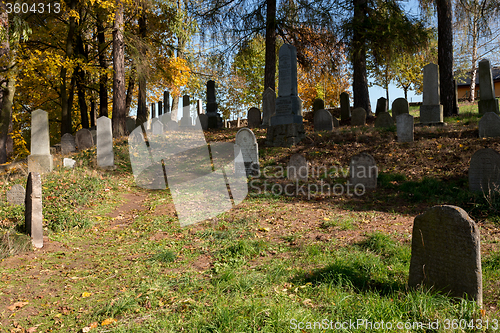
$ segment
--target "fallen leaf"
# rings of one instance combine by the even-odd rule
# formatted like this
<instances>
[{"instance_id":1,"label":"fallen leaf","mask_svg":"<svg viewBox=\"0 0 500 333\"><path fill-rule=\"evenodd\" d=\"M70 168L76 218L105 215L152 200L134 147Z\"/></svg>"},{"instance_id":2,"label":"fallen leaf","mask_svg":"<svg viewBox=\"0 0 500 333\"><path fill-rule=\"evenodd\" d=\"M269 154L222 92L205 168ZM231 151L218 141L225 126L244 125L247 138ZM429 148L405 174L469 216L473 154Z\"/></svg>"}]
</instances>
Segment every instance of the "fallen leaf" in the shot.
<instances>
[{"instance_id":1,"label":"fallen leaf","mask_svg":"<svg viewBox=\"0 0 500 333\"><path fill-rule=\"evenodd\" d=\"M11 311L15 311L16 309L21 308L28 304L28 302L15 302L15 303L7 308Z\"/></svg>"},{"instance_id":2,"label":"fallen leaf","mask_svg":"<svg viewBox=\"0 0 500 333\"><path fill-rule=\"evenodd\" d=\"M81 296L82 298L86 298L91 296L91 293L87 292L83 292Z\"/></svg>"},{"instance_id":3,"label":"fallen leaf","mask_svg":"<svg viewBox=\"0 0 500 333\"><path fill-rule=\"evenodd\" d=\"M116 322L117 322L117 320L113 318L107 318L109 319L105 319L101 324L101 326L104 326L112 324Z\"/></svg>"}]
</instances>

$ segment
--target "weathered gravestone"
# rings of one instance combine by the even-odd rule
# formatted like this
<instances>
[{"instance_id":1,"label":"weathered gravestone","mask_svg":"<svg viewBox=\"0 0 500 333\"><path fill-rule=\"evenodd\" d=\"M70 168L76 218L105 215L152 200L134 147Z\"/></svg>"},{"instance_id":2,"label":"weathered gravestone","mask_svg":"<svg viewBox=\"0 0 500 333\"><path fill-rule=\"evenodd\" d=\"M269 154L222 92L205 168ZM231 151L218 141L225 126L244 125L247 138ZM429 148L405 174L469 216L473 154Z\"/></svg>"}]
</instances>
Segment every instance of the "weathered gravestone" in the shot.
<instances>
[{"instance_id":1,"label":"weathered gravestone","mask_svg":"<svg viewBox=\"0 0 500 333\"><path fill-rule=\"evenodd\" d=\"M43 232L42 189L40 173L30 172L27 181L25 201L25 227L27 234L31 236L32 244L37 248L43 248Z\"/></svg>"},{"instance_id":2,"label":"weathered gravestone","mask_svg":"<svg viewBox=\"0 0 500 333\"><path fill-rule=\"evenodd\" d=\"M397 132L398 142L413 142L414 140L414 117L408 114L402 114L397 116L396 120L397 126Z\"/></svg>"},{"instance_id":3,"label":"weathered gravestone","mask_svg":"<svg viewBox=\"0 0 500 333\"><path fill-rule=\"evenodd\" d=\"M250 129L246 128L242 128L237 132L235 140L235 145L234 149L236 158L238 152L241 152L243 159L243 165L235 164L236 172L239 174L244 173L248 176L253 175L257 175L259 170L258 144L255 137L254 133Z\"/></svg>"},{"instance_id":4,"label":"weathered gravestone","mask_svg":"<svg viewBox=\"0 0 500 333\"><path fill-rule=\"evenodd\" d=\"M151 119L157 118L156 117L156 110L155 103L151 103L150 105L151 111Z\"/></svg>"},{"instance_id":5,"label":"weathered gravestone","mask_svg":"<svg viewBox=\"0 0 500 333\"><path fill-rule=\"evenodd\" d=\"M162 135L164 132L164 127L161 121L158 120L152 124L152 135Z\"/></svg>"},{"instance_id":6,"label":"weathered gravestone","mask_svg":"<svg viewBox=\"0 0 500 333\"><path fill-rule=\"evenodd\" d=\"M325 109L325 105L324 101L320 98L316 98L313 103L313 111L314 113L319 110L324 109Z\"/></svg>"},{"instance_id":7,"label":"weathered gravestone","mask_svg":"<svg viewBox=\"0 0 500 333\"><path fill-rule=\"evenodd\" d=\"M409 106L408 101L404 98L398 98L392 102L392 116L394 120L395 122L397 117L397 116L401 114L409 114Z\"/></svg>"},{"instance_id":8,"label":"weathered gravestone","mask_svg":"<svg viewBox=\"0 0 500 333\"><path fill-rule=\"evenodd\" d=\"M486 112L481 118L478 124L479 130L479 138L492 137L500 137L500 116L493 112Z\"/></svg>"},{"instance_id":9,"label":"weathered gravestone","mask_svg":"<svg viewBox=\"0 0 500 333\"><path fill-rule=\"evenodd\" d=\"M344 92L343 91L340 95L341 113L341 120L344 121L350 118L351 117L350 104L349 97L348 93Z\"/></svg>"},{"instance_id":10,"label":"weathered gravestone","mask_svg":"<svg viewBox=\"0 0 500 333\"><path fill-rule=\"evenodd\" d=\"M89 129L80 129L76 134L75 139L76 145L79 151L81 151L90 148L94 146L94 142L92 134Z\"/></svg>"},{"instance_id":11,"label":"weathered gravestone","mask_svg":"<svg viewBox=\"0 0 500 333\"><path fill-rule=\"evenodd\" d=\"M439 66L429 62L423 69L423 101L420 107L420 123L429 125L434 124L443 124L443 107L440 103L440 89L439 70Z\"/></svg>"},{"instance_id":12,"label":"weathered gravestone","mask_svg":"<svg viewBox=\"0 0 500 333\"><path fill-rule=\"evenodd\" d=\"M393 126L394 126L394 121L390 114L387 112L379 112L377 116L375 122L375 127L378 128L389 128Z\"/></svg>"},{"instance_id":13,"label":"weathered gravestone","mask_svg":"<svg viewBox=\"0 0 500 333\"><path fill-rule=\"evenodd\" d=\"M203 100L198 99L197 102L197 113L198 115L203 114L205 113L203 108L202 101Z\"/></svg>"},{"instance_id":14,"label":"weathered gravestone","mask_svg":"<svg viewBox=\"0 0 500 333\"><path fill-rule=\"evenodd\" d=\"M484 148L476 151L471 158L469 169L469 189L473 192L482 192L487 194L491 191L500 189L500 154L491 148Z\"/></svg>"},{"instance_id":15,"label":"weathered gravestone","mask_svg":"<svg viewBox=\"0 0 500 333\"><path fill-rule=\"evenodd\" d=\"M247 118L248 122L248 127L251 128L256 128L260 127L261 123L261 113L259 109L254 107L252 107L248 112Z\"/></svg>"},{"instance_id":16,"label":"weathered gravestone","mask_svg":"<svg viewBox=\"0 0 500 333\"><path fill-rule=\"evenodd\" d=\"M351 120L351 126L362 126L366 125L366 112L363 108L359 107L361 108L355 108L352 113Z\"/></svg>"},{"instance_id":17,"label":"weathered gravestone","mask_svg":"<svg viewBox=\"0 0 500 333\"><path fill-rule=\"evenodd\" d=\"M207 89L206 97L207 95L206 113L208 117L208 128L222 128L223 125L221 116L217 113L218 105L216 101L215 86L215 81L209 80L206 85Z\"/></svg>"},{"instance_id":18,"label":"weathered gravestone","mask_svg":"<svg viewBox=\"0 0 500 333\"><path fill-rule=\"evenodd\" d=\"M16 205L23 205L25 201L26 192L24 187L20 184L16 184L12 186L12 188L6 193L7 197L7 201L9 204Z\"/></svg>"},{"instance_id":19,"label":"weathered gravestone","mask_svg":"<svg viewBox=\"0 0 500 333\"><path fill-rule=\"evenodd\" d=\"M333 122L333 118L330 112L324 109L318 109L314 114L314 130L315 132L324 131L332 131L334 126Z\"/></svg>"},{"instance_id":20,"label":"weathered gravestone","mask_svg":"<svg viewBox=\"0 0 500 333\"><path fill-rule=\"evenodd\" d=\"M32 112L31 117L31 147L30 154L28 157L28 172L36 172L41 174L51 172L53 169L53 157L50 153L50 143L49 130L48 113L42 110L37 110Z\"/></svg>"},{"instance_id":21,"label":"weathered gravestone","mask_svg":"<svg viewBox=\"0 0 500 333\"><path fill-rule=\"evenodd\" d=\"M484 114L487 112L494 112L499 114L499 106L498 101L495 97L495 94L491 69L489 60L484 59L479 62L479 77L480 101L478 102L478 106L479 114Z\"/></svg>"},{"instance_id":22,"label":"weathered gravestone","mask_svg":"<svg viewBox=\"0 0 500 333\"><path fill-rule=\"evenodd\" d=\"M202 129L205 130L209 129L208 128L208 116L205 114L201 114L198 116L198 120Z\"/></svg>"},{"instance_id":23,"label":"weathered gravestone","mask_svg":"<svg viewBox=\"0 0 500 333\"><path fill-rule=\"evenodd\" d=\"M375 115L378 117L379 114L383 112L387 112L388 110L388 102L386 98L382 97L377 100L376 110Z\"/></svg>"},{"instance_id":24,"label":"weathered gravestone","mask_svg":"<svg viewBox=\"0 0 500 333\"><path fill-rule=\"evenodd\" d=\"M476 301L478 305L482 306L482 278L479 229L476 224L463 209L453 206L444 205L433 207L415 218L413 227L411 257L408 286L412 287L423 286L432 287L436 290L448 293L453 297L465 298Z\"/></svg>"},{"instance_id":25,"label":"weathered gravestone","mask_svg":"<svg viewBox=\"0 0 500 333\"><path fill-rule=\"evenodd\" d=\"M183 98L183 116L179 125L181 127L192 127L192 120L190 112L190 99L189 95L184 95Z\"/></svg>"},{"instance_id":26,"label":"weathered gravestone","mask_svg":"<svg viewBox=\"0 0 500 333\"><path fill-rule=\"evenodd\" d=\"M65 133L61 138L61 153L64 155L69 154L76 151L76 146L75 139L72 134L68 133Z\"/></svg>"},{"instance_id":27,"label":"weathered gravestone","mask_svg":"<svg viewBox=\"0 0 500 333\"><path fill-rule=\"evenodd\" d=\"M107 168L114 167L113 137L112 136L112 121L107 117L103 116L97 119L97 166L103 168Z\"/></svg>"},{"instance_id":28,"label":"weathered gravestone","mask_svg":"<svg viewBox=\"0 0 500 333\"><path fill-rule=\"evenodd\" d=\"M179 126L177 122L173 120L171 120L167 122L164 127L165 132L177 131L179 128Z\"/></svg>"},{"instance_id":29,"label":"weathered gravestone","mask_svg":"<svg viewBox=\"0 0 500 333\"><path fill-rule=\"evenodd\" d=\"M262 128L266 128L270 126L271 124L271 117L275 115L275 110L276 96L275 92L272 88L268 87L264 92L263 94L262 103L262 114L263 112Z\"/></svg>"},{"instance_id":30,"label":"weathered gravestone","mask_svg":"<svg viewBox=\"0 0 500 333\"><path fill-rule=\"evenodd\" d=\"M76 162L77 161L70 158L64 158L63 161L63 166L66 168L74 168Z\"/></svg>"},{"instance_id":31,"label":"weathered gravestone","mask_svg":"<svg viewBox=\"0 0 500 333\"><path fill-rule=\"evenodd\" d=\"M131 117L126 117L126 124L127 132L130 133L135 129L136 125L136 119L135 119Z\"/></svg>"},{"instance_id":32,"label":"weathered gravestone","mask_svg":"<svg viewBox=\"0 0 500 333\"><path fill-rule=\"evenodd\" d=\"M163 109L164 107L163 113L164 115L171 112L170 103L170 94L168 91L164 91L163 98L164 103L163 104Z\"/></svg>"},{"instance_id":33,"label":"weathered gravestone","mask_svg":"<svg viewBox=\"0 0 500 333\"><path fill-rule=\"evenodd\" d=\"M171 119L171 113L166 113L162 115L159 120L164 126L165 127L165 126ZM163 129L166 130L165 128Z\"/></svg>"},{"instance_id":34,"label":"weathered gravestone","mask_svg":"<svg viewBox=\"0 0 500 333\"><path fill-rule=\"evenodd\" d=\"M163 106L162 101L158 101L157 104L158 102L158 118L162 115L163 111Z\"/></svg>"},{"instance_id":35,"label":"weathered gravestone","mask_svg":"<svg viewBox=\"0 0 500 333\"><path fill-rule=\"evenodd\" d=\"M336 128L338 128L340 126L339 123L338 119L336 117L332 116L333 123L333 127ZM331 112L327 110L330 114L331 114Z\"/></svg>"},{"instance_id":36,"label":"weathered gravestone","mask_svg":"<svg viewBox=\"0 0 500 333\"><path fill-rule=\"evenodd\" d=\"M351 159L349 170L350 170L350 184L356 188L358 184L359 185L363 185L365 189L375 189L377 185L377 181L378 171L375 160L370 154L366 153L361 153L354 156Z\"/></svg>"},{"instance_id":37,"label":"weathered gravestone","mask_svg":"<svg viewBox=\"0 0 500 333\"><path fill-rule=\"evenodd\" d=\"M290 157L290 160L287 166L287 177L289 180L300 181L298 180L307 181L308 177L309 170L308 163L306 159L302 154L296 153Z\"/></svg>"}]
</instances>

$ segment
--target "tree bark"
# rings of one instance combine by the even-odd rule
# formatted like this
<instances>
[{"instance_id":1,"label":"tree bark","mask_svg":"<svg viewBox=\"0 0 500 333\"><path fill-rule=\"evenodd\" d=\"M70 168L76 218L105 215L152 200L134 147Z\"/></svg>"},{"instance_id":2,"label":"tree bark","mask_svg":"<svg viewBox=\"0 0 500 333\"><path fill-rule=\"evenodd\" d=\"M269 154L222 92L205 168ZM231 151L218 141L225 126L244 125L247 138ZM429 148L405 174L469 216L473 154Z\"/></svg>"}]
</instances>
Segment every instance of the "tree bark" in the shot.
<instances>
[{"instance_id":1,"label":"tree bark","mask_svg":"<svg viewBox=\"0 0 500 333\"><path fill-rule=\"evenodd\" d=\"M131 73L129 79L126 93L125 108L125 115L128 116L130 111L130 107L132 99L133 92L135 87L135 82L137 73L134 65L131 71Z\"/></svg>"},{"instance_id":2,"label":"tree bark","mask_svg":"<svg viewBox=\"0 0 500 333\"><path fill-rule=\"evenodd\" d=\"M7 145L9 126L12 115L12 103L9 103L13 97L9 88L8 69L6 66L1 66L0 69L0 164L6 163L7 159ZM0 59L3 60L9 58L10 46L8 37L9 35L9 27L8 16L4 2L0 1L0 27L4 28L7 37L5 40L1 40L0 45Z\"/></svg>"},{"instance_id":3,"label":"tree bark","mask_svg":"<svg viewBox=\"0 0 500 333\"><path fill-rule=\"evenodd\" d=\"M354 27L352 45L353 82L353 96L354 102L353 104L354 108L361 107L366 111L367 115L371 115L371 109L369 97L366 62L366 44L362 29L366 18L367 6L366 0L353 0L354 8Z\"/></svg>"},{"instance_id":4,"label":"tree bark","mask_svg":"<svg viewBox=\"0 0 500 333\"><path fill-rule=\"evenodd\" d=\"M266 35L266 39L265 60L264 91L269 87L275 90L276 62L276 0L267 0Z\"/></svg>"},{"instance_id":5,"label":"tree bark","mask_svg":"<svg viewBox=\"0 0 500 333\"><path fill-rule=\"evenodd\" d=\"M139 126L146 122L148 118L147 111L147 92L147 84L146 75L143 71L139 71L138 76L138 84L139 88L138 95L138 106L137 111L136 126ZM143 41L147 36L147 24L145 10L143 9L142 13L138 20L139 29L139 33ZM146 58L146 51L144 47L141 50L141 56Z\"/></svg>"},{"instance_id":6,"label":"tree bark","mask_svg":"<svg viewBox=\"0 0 500 333\"><path fill-rule=\"evenodd\" d=\"M125 112L126 112L125 102L126 97L125 92L125 77L124 54L124 44L123 31L124 27L123 10L123 4L118 0L113 29L113 67L114 71L113 84L113 108L112 115L113 137L118 138L126 135L126 124L125 120L126 116Z\"/></svg>"},{"instance_id":7,"label":"tree bark","mask_svg":"<svg viewBox=\"0 0 500 333\"><path fill-rule=\"evenodd\" d=\"M97 33L98 44L99 52L98 57L99 65L102 71L102 72L99 78L99 117L104 116L108 117L108 76L106 72L108 66L107 61L105 55L106 43L104 27L104 21L100 13L98 13L96 21Z\"/></svg>"},{"instance_id":8,"label":"tree bark","mask_svg":"<svg viewBox=\"0 0 500 333\"><path fill-rule=\"evenodd\" d=\"M88 108L86 103L85 80L86 74L81 68L77 68L77 77L76 81L77 89L78 101L80 110L81 118L81 122L82 128L89 129L89 123Z\"/></svg>"},{"instance_id":9,"label":"tree bark","mask_svg":"<svg viewBox=\"0 0 500 333\"><path fill-rule=\"evenodd\" d=\"M454 95L453 72L453 41L452 18L452 5L451 0L436 0L436 4L438 21L438 59L440 82L440 93L441 103L443 106L443 113L445 117L452 116L455 112L453 105Z\"/></svg>"},{"instance_id":10,"label":"tree bark","mask_svg":"<svg viewBox=\"0 0 500 333\"><path fill-rule=\"evenodd\" d=\"M472 64L471 73L470 94L469 101L474 103L475 99L475 90L476 82L477 68L476 64L478 59L477 52L478 52L477 47L477 38L478 40L477 25L476 18L474 17L473 27L472 44L472 58L471 60Z\"/></svg>"},{"instance_id":11,"label":"tree bark","mask_svg":"<svg viewBox=\"0 0 500 333\"><path fill-rule=\"evenodd\" d=\"M67 133L72 133L71 105L73 105L68 103L73 98L69 98L67 88L67 69L63 66L60 73L61 79L60 89L61 105L61 136ZM68 33L66 41L65 49L66 53L65 58L72 58L74 53L73 45L73 41L75 33L76 27L76 21L74 17L70 17L69 22L69 26ZM70 1L68 6L70 10L75 10L76 6L76 0Z\"/></svg>"}]
</instances>

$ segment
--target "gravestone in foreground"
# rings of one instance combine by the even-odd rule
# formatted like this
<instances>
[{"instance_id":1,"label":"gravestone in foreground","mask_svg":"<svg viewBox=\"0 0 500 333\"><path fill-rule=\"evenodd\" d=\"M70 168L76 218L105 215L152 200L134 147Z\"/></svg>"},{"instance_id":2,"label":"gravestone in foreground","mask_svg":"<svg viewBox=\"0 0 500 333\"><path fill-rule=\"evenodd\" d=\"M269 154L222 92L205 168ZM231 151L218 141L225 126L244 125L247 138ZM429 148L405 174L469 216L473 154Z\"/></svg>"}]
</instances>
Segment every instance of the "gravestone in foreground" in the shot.
<instances>
[{"instance_id":1,"label":"gravestone in foreground","mask_svg":"<svg viewBox=\"0 0 500 333\"><path fill-rule=\"evenodd\" d=\"M244 173L248 176L253 175L257 175L259 170L258 144L255 137L254 133L250 129L246 128L242 128L237 132L235 140L235 158L238 151L240 151L242 155L244 164L240 165L235 162L236 173L240 174Z\"/></svg>"},{"instance_id":2,"label":"gravestone in foreground","mask_svg":"<svg viewBox=\"0 0 500 333\"><path fill-rule=\"evenodd\" d=\"M389 128L393 126L394 126L394 121L390 114L387 112L380 112L377 116L375 122L375 127L378 128Z\"/></svg>"},{"instance_id":3,"label":"gravestone in foreground","mask_svg":"<svg viewBox=\"0 0 500 333\"><path fill-rule=\"evenodd\" d=\"M343 121L348 120L351 116L350 105L349 96L347 92L343 92L340 94L341 114L341 120Z\"/></svg>"},{"instance_id":4,"label":"gravestone in foreground","mask_svg":"<svg viewBox=\"0 0 500 333\"><path fill-rule=\"evenodd\" d=\"M472 155L469 168L469 190L473 192L481 192L488 195L491 190L500 190L500 154L491 148L484 148L478 150Z\"/></svg>"},{"instance_id":5,"label":"gravestone in foreground","mask_svg":"<svg viewBox=\"0 0 500 333\"><path fill-rule=\"evenodd\" d=\"M359 184L359 185L363 185L365 189L375 189L377 185L377 181L378 171L375 160L370 154L366 153L361 153L354 156L351 159L349 170L350 170L350 184L355 187Z\"/></svg>"},{"instance_id":6,"label":"gravestone in foreground","mask_svg":"<svg viewBox=\"0 0 500 333\"><path fill-rule=\"evenodd\" d=\"M299 181L297 180L307 181L309 169L308 168L308 163L306 159L302 154L296 153L290 157L290 160L287 166L287 178L290 180Z\"/></svg>"},{"instance_id":7,"label":"gravestone in foreground","mask_svg":"<svg viewBox=\"0 0 500 333\"><path fill-rule=\"evenodd\" d=\"M420 107L420 123L426 125L439 124L443 124L443 107L440 103L440 91L439 70L439 66L430 62L423 68L423 101Z\"/></svg>"},{"instance_id":8,"label":"gravestone in foreground","mask_svg":"<svg viewBox=\"0 0 500 333\"><path fill-rule=\"evenodd\" d=\"M500 116L493 112L486 112L481 118L478 124L479 132L479 138L494 137L500 137Z\"/></svg>"},{"instance_id":9,"label":"gravestone in foreground","mask_svg":"<svg viewBox=\"0 0 500 333\"><path fill-rule=\"evenodd\" d=\"M260 127L261 123L261 113L259 109L254 107L253 107L249 109L247 117L248 123L248 127L251 128L256 128Z\"/></svg>"},{"instance_id":10,"label":"gravestone in foreground","mask_svg":"<svg viewBox=\"0 0 500 333\"><path fill-rule=\"evenodd\" d=\"M31 145L30 154L28 157L28 172L36 172L41 174L51 172L53 169L53 157L50 153L50 143L49 130L48 113L42 110L34 110L31 115Z\"/></svg>"},{"instance_id":11,"label":"gravestone in foreground","mask_svg":"<svg viewBox=\"0 0 500 333\"><path fill-rule=\"evenodd\" d=\"M453 206L444 205L433 207L415 218L413 227L411 257L408 286L413 287L424 286L448 293L453 297L465 298L476 301L478 305L482 306L482 279L479 229L476 224L463 209Z\"/></svg>"},{"instance_id":12,"label":"gravestone in foreground","mask_svg":"<svg viewBox=\"0 0 500 333\"><path fill-rule=\"evenodd\" d=\"M35 172L30 172L27 181L25 201L25 227L27 234L31 236L32 243L35 248L43 248L43 224L42 187L40 174Z\"/></svg>"},{"instance_id":13,"label":"gravestone in foreground","mask_svg":"<svg viewBox=\"0 0 500 333\"><path fill-rule=\"evenodd\" d=\"M379 114L383 112L387 112L388 110L388 102L386 98L382 97L377 100L376 110L375 114L377 118Z\"/></svg>"},{"instance_id":14,"label":"gravestone in foreground","mask_svg":"<svg viewBox=\"0 0 500 333\"><path fill-rule=\"evenodd\" d=\"M276 96L275 92L272 88L268 87L264 92L263 94L262 103L262 110L263 116L261 128L266 128L270 126L271 124L271 117L275 115L275 110Z\"/></svg>"},{"instance_id":15,"label":"gravestone in foreground","mask_svg":"<svg viewBox=\"0 0 500 333\"><path fill-rule=\"evenodd\" d=\"M22 205L25 203L25 199L26 193L25 189L22 185L18 184L16 184L12 186L12 188L6 193L7 197L7 202L12 205Z\"/></svg>"},{"instance_id":16,"label":"gravestone in foreground","mask_svg":"<svg viewBox=\"0 0 500 333\"><path fill-rule=\"evenodd\" d=\"M103 116L97 119L97 163L98 167L105 168L113 168L114 166L113 138L112 135L112 121L107 117Z\"/></svg>"},{"instance_id":17,"label":"gravestone in foreground","mask_svg":"<svg viewBox=\"0 0 500 333\"><path fill-rule=\"evenodd\" d=\"M324 131L332 131L334 127L333 120L333 118L330 112L324 109L318 109L314 114L314 130L315 132Z\"/></svg>"},{"instance_id":18,"label":"gravestone in foreground","mask_svg":"<svg viewBox=\"0 0 500 333\"><path fill-rule=\"evenodd\" d=\"M398 116L397 116L396 120L397 124L397 132L398 142L413 142L414 140L414 117L408 114L402 114Z\"/></svg>"},{"instance_id":19,"label":"gravestone in foreground","mask_svg":"<svg viewBox=\"0 0 500 333\"><path fill-rule=\"evenodd\" d=\"M490 64L489 60L484 59L479 62L479 85L480 99L478 103L478 108L479 114L484 114L488 112L494 112L499 114L499 106L498 101L495 97L495 93L492 76Z\"/></svg>"},{"instance_id":20,"label":"gravestone in foreground","mask_svg":"<svg viewBox=\"0 0 500 333\"><path fill-rule=\"evenodd\" d=\"M61 138L61 154L66 155L76 151L76 146L75 139L72 134L68 133L65 133Z\"/></svg>"},{"instance_id":21,"label":"gravestone in foreground","mask_svg":"<svg viewBox=\"0 0 500 333\"><path fill-rule=\"evenodd\" d=\"M366 125L366 112L363 108L359 107L360 108L355 108L352 113L351 120L351 126L362 126Z\"/></svg>"},{"instance_id":22,"label":"gravestone in foreground","mask_svg":"<svg viewBox=\"0 0 500 333\"><path fill-rule=\"evenodd\" d=\"M409 106L408 101L404 98L397 98L397 99L393 101L392 108L392 116L394 120L395 122L396 120L398 115L406 113L407 114L409 114Z\"/></svg>"}]
</instances>

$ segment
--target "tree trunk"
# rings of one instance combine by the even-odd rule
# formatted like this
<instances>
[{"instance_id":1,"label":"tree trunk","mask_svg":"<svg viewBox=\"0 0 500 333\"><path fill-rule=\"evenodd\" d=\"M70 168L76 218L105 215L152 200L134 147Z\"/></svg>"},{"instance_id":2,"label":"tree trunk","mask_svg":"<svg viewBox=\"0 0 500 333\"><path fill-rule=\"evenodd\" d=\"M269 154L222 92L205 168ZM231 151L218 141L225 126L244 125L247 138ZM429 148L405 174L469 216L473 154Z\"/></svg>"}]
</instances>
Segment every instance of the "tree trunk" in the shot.
<instances>
[{"instance_id":1,"label":"tree trunk","mask_svg":"<svg viewBox=\"0 0 500 333\"><path fill-rule=\"evenodd\" d=\"M353 90L354 108L361 107L366 111L367 115L371 115L371 109L369 97L366 63L366 47L365 40L363 36L362 27L366 18L367 5L366 0L353 0L354 8L354 28L352 44L353 80Z\"/></svg>"},{"instance_id":2,"label":"tree trunk","mask_svg":"<svg viewBox=\"0 0 500 333\"><path fill-rule=\"evenodd\" d=\"M113 108L112 115L113 137L118 138L126 135L126 124L125 120L126 116L125 111L126 113L125 101L126 97L125 92L125 77L124 54L124 45L123 30L124 26L123 15L123 4L118 0L113 29L113 67L114 71L113 84Z\"/></svg>"},{"instance_id":3,"label":"tree trunk","mask_svg":"<svg viewBox=\"0 0 500 333\"><path fill-rule=\"evenodd\" d=\"M105 36L104 21L100 13L98 13L96 21L97 33L98 44L99 52L98 56L99 64L102 72L99 78L99 117L104 116L108 116L108 76L105 72L108 66L107 61L105 56L106 42Z\"/></svg>"},{"instance_id":4,"label":"tree trunk","mask_svg":"<svg viewBox=\"0 0 500 333\"><path fill-rule=\"evenodd\" d=\"M477 47L477 41L478 37L477 30L477 25L475 17L474 18L474 22L472 40L472 57L471 62L472 60L471 73L470 94L469 101L474 103L475 99L475 88L476 84L477 66L476 64L478 59L477 52L478 52Z\"/></svg>"},{"instance_id":5,"label":"tree trunk","mask_svg":"<svg viewBox=\"0 0 500 333\"><path fill-rule=\"evenodd\" d=\"M77 80L76 80L78 100L80 110L81 118L81 122L82 128L89 128L89 123L88 108L86 103L85 80L86 75L84 71L80 67L77 70Z\"/></svg>"},{"instance_id":6,"label":"tree trunk","mask_svg":"<svg viewBox=\"0 0 500 333\"><path fill-rule=\"evenodd\" d=\"M0 66L0 164L6 163L7 159L7 144L9 127L12 115L12 103L10 102L13 98L13 94L11 94L10 86L8 77L7 66ZM8 16L4 2L0 1L0 27L4 27L4 31L7 37L9 34L9 25ZM9 39L0 40L0 59L9 57L10 49Z\"/></svg>"},{"instance_id":7,"label":"tree trunk","mask_svg":"<svg viewBox=\"0 0 500 333\"><path fill-rule=\"evenodd\" d=\"M148 120L147 109L147 82L145 72L144 74L145 69L144 69L138 73L138 83L139 87L138 96L138 106L137 111L136 126L141 125ZM139 30L140 37L144 40L147 36L147 23L146 19L145 10L143 9L142 13L138 20ZM145 48L141 48L141 56L146 58L146 52Z\"/></svg>"},{"instance_id":8,"label":"tree trunk","mask_svg":"<svg viewBox=\"0 0 500 333\"><path fill-rule=\"evenodd\" d=\"M67 69L62 66L60 75L61 77L60 91L61 103L61 136L67 133L72 133L72 129L71 108L69 104L69 98L67 88ZM69 17L69 26L65 49L66 49L66 58L72 58L74 53L73 45L73 41L76 28L76 21L74 17ZM76 6L76 1L74 0L69 3L69 10L75 10Z\"/></svg>"},{"instance_id":9,"label":"tree trunk","mask_svg":"<svg viewBox=\"0 0 500 333\"><path fill-rule=\"evenodd\" d=\"M265 63L264 91L269 87L275 90L276 62L276 0L267 0L266 36Z\"/></svg>"},{"instance_id":10,"label":"tree trunk","mask_svg":"<svg viewBox=\"0 0 500 333\"><path fill-rule=\"evenodd\" d=\"M130 111L130 107L132 99L133 92L135 87L135 82L137 73L136 72L135 65L134 65L131 71L131 73L129 79L126 93L125 106L125 115L128 116Z\"/></svg>"},{"instance_id":11,"label":"tree trunk","mask_svg":"<svg viewBox=\"0 0 500 333\"><path fill-rule=\"evenodd\" d=\"M178 96L173 96L172 105L171 119L175 121L178 121L178 109L180 97Z\"/></svg>"},{"instance_id":12,"label":"tree trunk","mask_svg":"<svg viewBox=\"0 0 500 333\"><path fill-rule=\"evenodd\" d=\"M443 106L443 113L446 118L456 113L453 107L454 94L453 73L453 41L452 18L452 7L451 0L436 0L436 4L438 21L438 59L440 82L440 93L441 103Z\"/></svg>"}]
</instances>

